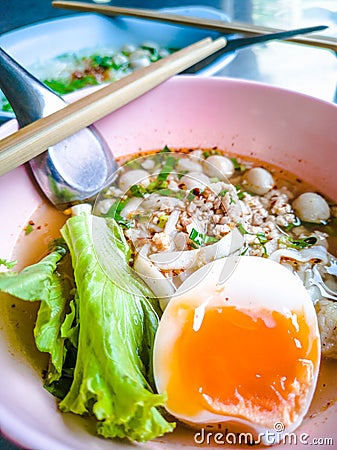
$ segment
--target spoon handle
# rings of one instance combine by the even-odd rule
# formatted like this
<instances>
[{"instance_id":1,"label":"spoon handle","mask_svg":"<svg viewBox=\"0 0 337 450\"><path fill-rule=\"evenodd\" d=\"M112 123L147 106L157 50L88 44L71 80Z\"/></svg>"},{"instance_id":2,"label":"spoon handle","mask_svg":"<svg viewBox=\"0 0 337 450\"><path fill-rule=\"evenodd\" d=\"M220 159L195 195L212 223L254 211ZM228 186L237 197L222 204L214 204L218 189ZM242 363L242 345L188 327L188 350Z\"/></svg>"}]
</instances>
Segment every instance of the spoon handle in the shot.
<instances>
[{"instance_id":1,"label":"spoon handle","mask_svg":"<svg viewBox=\"0 0 337 450\"><path fill-rule=\"evenodd\" d=\"M34 77L13 59L0 47L0 88L3 92L12 106L20 126L23 127L64 107L66 104L63 99L56 94L50 89Z\"/></svg>"}]
</instances>

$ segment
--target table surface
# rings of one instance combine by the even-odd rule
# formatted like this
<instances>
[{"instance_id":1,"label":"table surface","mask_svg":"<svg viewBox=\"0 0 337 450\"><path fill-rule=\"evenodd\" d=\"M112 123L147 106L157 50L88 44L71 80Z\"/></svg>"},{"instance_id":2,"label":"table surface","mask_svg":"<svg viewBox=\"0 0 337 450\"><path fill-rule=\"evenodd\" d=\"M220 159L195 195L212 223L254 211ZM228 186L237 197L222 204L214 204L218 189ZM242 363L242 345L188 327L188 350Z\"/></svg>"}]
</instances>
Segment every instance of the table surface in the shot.
<instances>
[{"instance_id":1,"label":"table surface","mask_svg":"<svg viewBox=\"0 0 337 450\"><path fill-rule=\"evenodd\" d=\"M331 102L337 101L336 88L337 61L335 53L331 51L297 44L282 42L272 42L240 50L234 60L217 75L227 77L246 79L266 83L304 93ZM199 5L208 6L223 10L232 20L277 28L294 28L317 25L329 25L328 31L323 32L327 35L337 37L337 2L333 0L273 0L212 0L129 0L106 2L116 5L143 8L155 8L187 5ZM0 34L27 25L46 19L68 15L74 12L53 8L50 0L0 0ZM0 449L5 450L18 450L16 446L0 436Z\"/></svg>"}]
</instances>

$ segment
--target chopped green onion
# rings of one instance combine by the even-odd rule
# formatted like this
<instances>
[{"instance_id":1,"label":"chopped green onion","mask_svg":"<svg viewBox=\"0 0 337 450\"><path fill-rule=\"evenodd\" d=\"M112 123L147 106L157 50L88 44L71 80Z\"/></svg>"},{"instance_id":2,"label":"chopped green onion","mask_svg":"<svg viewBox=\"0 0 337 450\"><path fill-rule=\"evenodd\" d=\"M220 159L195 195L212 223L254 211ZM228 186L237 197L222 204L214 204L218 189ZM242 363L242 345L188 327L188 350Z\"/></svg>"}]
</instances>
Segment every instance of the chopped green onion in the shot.
<instances>
[{"instance_id":1,"label":"chopped green onion","mask_svg":"<svg viewBox=\"0 0 337 450\"><path fill-rule=\"evenodd\" d=\"M192 228L189 238L193 241L193 243L199 246L202 246L213 243L218 242L219 239L215 237L204 234L199 232L194 228Z\"/></svg>"},{"instance_id":2,"label":"chopped green onion","mask_svg":"<svg viewBox=\"0 0 337 450\"><path fill-rule=\"evenodd\" d=\"M258 237L259 242L261 245L265 244L268 240L264 232L258 232L256 235L257 239Z\"/></svg>"},{"instance_id":3,"label":"chopped green onion","mask_svg":"<svg viewBox=\"0 0 337 450\"><path fill-rule=\"evenodd\" d=\"M13 112L12 106L10 104L6 99L4 99L2 105L2 111L9 112Z\"/></svg>"},{"instance_id":4,"label":"chopped green onion","mask_svg":"<svg viewBox=\"0 0 337 450\"><path fill-rule=\"evenodd\" d=\"M209 244L218 242L219 240L219 239L213 236L210 236L206 235L205 238L205 244Z\"/></svg>"},{"instance_id":5,"label":"chopped green onion","mask_svg":"<svg viewBox=\"0 0 337 450\"><path fill-rule=\"evenodd\" d=\"M190 247L192 247L194 249L199 249L197 248L201 247L193 242L191 244L190 242Z\"/></svg>"},{"instance_id":6,"label":"chopped green onion","mask_svg":"<svg viewBox=\"0 0 337 450\"><path fill-rule=\"evenodd\" d=\"M34 229L32 224L30 223L29 222L25 228L25 235L27 235L31 233Z\"/></svg>"},{"instance_id":7,"label":"chopped green onion","mask_svg":"<svg viewBox=\"0 0 337 450\"><path fill-rule=\"evenodd\" d=\"M186 199L188 200L186 201L192 202L197 196L193 191L192 189L188 194Z\"/></svg>"},{"instance_id":8,"label":"chopped green onion","mask_svg":"<svg viewBox=\"0 0 337 450\"><path fill-rule=\"evenodd\" d=\"M317 242L317 238L314 236L309 237L301 239L293 239L288 236L287 237L287 241L285 242L289 247L298 249L302 249L310 247L316 244Z\"/></svg>"},{"instance_id":9,"label":"chopped green onion","mask_svg":"<svg viewBox=\"0 0 337 450\"><path fill-rule=\"evenodd\" d=\"M114 202L105 215L105 217L113 218L117 221L124 218L120 215L121 212L129 201L130 201L130 198L128 197L120 201L119 199Z\"/></svg>"},{"instance_id":10,"label":"chopped green onion","mask_svg":"<svg viewBox=\"0 0 337 450\"><path fill-rule=\"evenodd\" d=\"M143 196L147 193L147 189L143 186L139 184L135 184L137 185L132 185L129 189L130 193L131 191L132 196L140 198L145 197Z\"/></svg>"},{"instance_id":11,"label":"chopped green onion","mask_svg":"<svg viewBox=\"0 0 337 450\"><path fill-rule=\"evenodd\" d=\"M181 190L177 191L174 191L170 189L164 189L157 191L158 194L163 196L175 198L182 200L185 198L185 192Z\"/></svg>"},{"instance_id":12,"label":"chopped green onion","mask_svg":"<svg viewBox=\"0 0 337 450\"><path fill-rule=\"evenodd\" d=\"M230 158L233 163L234 167L235 170L237 171L244 172L246 169L246 165L242 164L239 163L236 158Z\"/></svg>"},{"instance_id":13,"label":"chopped green onion","mask_svg":"<svg viewBox=\"0 0 337 450\"><path fill-rule=\"evenodd\" d=\"M285 228L286 231L289 231L296 227L300 226L301 225L301 221L297 216L295 220L293 223L288 224Z\"/></svg>"},{"instance_id":14,"label":"chopped green onion","mask_svg":"<svg viewBox=\"0 0 337 450\"><path fill-rule=\"evenodd\" d=\"M190 233L189 237L193 242L199 246L202 246L204 243L204 234L200 233L194 228L193 228Z\"/></svg>"},{"instance_id":15,"label":"chopped green onion","mask_svg":"<svg viewBox=\"0 0 337 450\"><path fill-rule=\"evenodd\" d=\"M172 156L167 156L165 159L164 165L160 173L158 174L157 179L160 181L165 181L174 168L176 163L176 158Z\"/></svg>"},{"instance_id":16,"label":"chopped green onion","mask_svg":"<svg viewBox=\"0 0 337 450\"><path fill-rule=\"evenodd\" d=\"M164 214L160 216L158 223L158 225L160 228L164 228L168 220L169 216L165 214Z\"/></svg>"},{"instance_id":17,"label":"chopped green onion","mask_svg":"<svg viewBox=\"0 0 337 450\"><path fill-rule=\"evenodd\" d=\"M220 151L216 149L209 149L211 150L207 150L202 153L203 157L206 159L211 156L216 155L222 155L221 151Z\"/></svg>"},{"instance_id":18,"label":"chopped green onion","mask_svg":"<svg viewBox=\"0 0 337 450\"><path fill-rule=\"evenodd\" d=\"M259 243L259 245L261 245L263 249L263 255L264 257L268 256L267 251L265 245L268 241L268 239L264 232L260 232L256 233L256 238L258 239ZM244 235L254 235L254 233L250 233L250 232L246 230L241 222L240 221L237 225L238 230Z\"/></svg>"},{"instance_id":19,"label":"chopped green onion","mask_svg":"<svg viewBox=\"0 0 337 450\"><path fill-rule=\"evenodd\" d=\"M147 190L147 193L154 193L160 191L158 190L163 190L167 189L168 185L168 183L166 180L162 181L158 181L158 179L157 179L153 181L147 186L146 192Z\"/></svg>"},{"instance_id":20,"label":"chopped green onion","mask_svg":"<svg viewBox=\"0 0 337 450\"><path fill-rule=\"evenodd\" d=\"M141 45L141 47L143 50L147 50L150 54L154 61L157 61L155 60L159 59L158 50L156 47L152 46L145 45ZM151 59L152 61L152 58Z\"/></svg>"},{"instance_id":21,"label":"chopped green onion","mask_svg":"<svg viewBox=\"0 0 337 450\"><path fill-rule=\"evenodd\" d=\"M151 218L152 214L151 212L146 212L148 213L138 213L132 214L132 219L140 223L144 223L148 222Z\"/></svg>"},{"instance_id":22,"label":"chopped green onion","mask_svg":"<svg viewBox=\"0 0 337 450\"><path fill-rule=\"evenodd\" d=\"M131 168L132 169L139 169L141 166L141 162L142 162L140 158L135 158L125 163L124 165Z\"/></svg>"},{"instance_id":23,"label":"chopped green onion","mask_svg":"<svg viewBox=\"0 0 337 450\"><path fill-rule=\"evenodd\" d=\"M188 173L188 170L180 170L178 174L177 175L178 179L180 180L184 175Z\"/></svg>"},{"instance_id":24,"label":"chopped green onion","mask_svg":"<svg viewBox=\"0 0 337 450\"><path fill-rule=\"evenodd\" d=\"M236 202L232 195L230 193L230 200L229 204L231 205L232 204L236 204Z\"/></svg>"},{"instance_id":25,"label":"chopped green onion","mask_svg":"<svg viewBox=\"0 0 337 450\"><path fill-rule=\"evenodd\" d=\"M0 265L2 265L6 267L7 269L11 269L17 264L17 260L9 261L5 260L7 259L0 258Z\"/></svg>"},{"instance_id":26,"label":"chopped green onion","mask_svg":"<svg viewBox=\"0 0 337 450\"><path fill-rule=\"evenodd\" d=\"M171 152L170 148L166 145L163 149L158 152L159 153L169 153Z\"/></svg>"},{"instance_id":27,"label":"chopped green onion","mask_svg":"<svg viewBox=\"0 0 337 450\"><path fill-rule=\"evenodd\" d=\"M250 233L246 230L241 222L238 222L237 225L238 230L242 233L241 234L245 235L248 234L252 234Z\"/></svg>"},{"instance_id":28,"label":"chopped green onion","mask_svg":"<svg viewBox=\"0 0 337 450\"><path fill-rule=\"evenodd\" d=\"M54 80L56 79L45 80L43 81L46 85L59 94L63 94L70 93L83 88L90 85L98 85L99 83L95 76L89 74L81 77L82 78L75 78L70 80L64 79Z\"/></svg>"},{"instance_id":29,"label":"chopped green onion","mask_svg":"<svg viewBox=\"0 0 337 450\"><path fill-rule=\"evenodd\" d=\"M241 200L244 198L244 193L241 189L241 186L240 185L236 185L235 187L237 195L240 201Z\"/></svg>"},{"instance_id":30,"label":"chopped green onion","mask_svg":"<svg viewBox=\"0 0 337 450\"><path fill-rule=\"evenodd\" d=\"M91 59L93 67L98 66L98 67L107 68L114 68L115 65L111 56L104 56L98 55L94 55L89 59Z\"/></svg>"},{"instance_id":31,"label":"chopped green onion","mask_svg":"<svg viewBox=\"0 0 337 450\"><path fill-rule=\"evenodd\" d=\"M127 220L123 218L122 218L117 221L116 222L123 228L128 228L126 229L133 228L135 226L134 221L130 220Z\"/></svg>"},{"instance_id":32,"label":"chopped green onion","mask_svg":"<svg viewBox=\"0 0 337 450\"><path fill-rule=\"evenodd\" d=\"M200 188L194 188L190 190L187 196L187 201L191 202L192 201L197 197L201 195L203 191L200 190Z\"/></svg>"},{"instance_id":33,"label":"chopped green onion","mask_svg":"<svg viewBox=\"0 0 337 450\"><path fill-rule=\"evenodd\" d=\"M162 189L156 192L158 193L158 194L163 196L170 197L174 194L174 193L175 192L170 189Z\"/></svg>"}]
</instances>

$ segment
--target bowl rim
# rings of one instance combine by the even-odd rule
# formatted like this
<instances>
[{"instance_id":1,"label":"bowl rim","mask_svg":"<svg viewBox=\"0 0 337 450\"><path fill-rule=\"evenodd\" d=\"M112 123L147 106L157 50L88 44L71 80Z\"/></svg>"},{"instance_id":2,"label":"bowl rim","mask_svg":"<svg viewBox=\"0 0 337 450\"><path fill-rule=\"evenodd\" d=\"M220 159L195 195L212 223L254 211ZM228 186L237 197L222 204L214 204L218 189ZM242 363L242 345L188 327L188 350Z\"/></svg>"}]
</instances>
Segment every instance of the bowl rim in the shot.
<instances>
[{"instance_id":1,"label":"bowl rim","mask_svg":"<svg viewBox=\"0 0 337 450\"><path fill-rule=\"evenodd\" d=\"M9 413L3 409L0 401L0 415L2 423L2 431L4 435L14 442L23 445L31 445L37 442L41 443L45 442L47 447L51 449L63 450L69 450L69 447L57 442L55 446L52 437L45 438L45 435L40 431L33 431L19 420L18 416L11 415L9 420ZM337 105L327 101L316 98L306 94L300 93L283 88L268 85L264 83L238 79L233 79L221 77L214 77L207 79L200 78L189 75L177 76L167 82L175 84L175 83L182 84L191 82L197 86L201 87L203 83L211 83L215 85L219 83L228 87L235 85L238 86L246 86L252 88L256 87L259 89L270 90L275 92L284 93L307 99L316 103L324 104L333 111L337 119ZM0 133L16 123L14 119L0 127ZM31 440L27 440L27 434L34 435L33 438L37 437L39 441ZM77 93L71 94L76 98ZM18 425L21 431L18 434ZM337 402L335 407L337 415Z\"/></svg>"}]
</instances>

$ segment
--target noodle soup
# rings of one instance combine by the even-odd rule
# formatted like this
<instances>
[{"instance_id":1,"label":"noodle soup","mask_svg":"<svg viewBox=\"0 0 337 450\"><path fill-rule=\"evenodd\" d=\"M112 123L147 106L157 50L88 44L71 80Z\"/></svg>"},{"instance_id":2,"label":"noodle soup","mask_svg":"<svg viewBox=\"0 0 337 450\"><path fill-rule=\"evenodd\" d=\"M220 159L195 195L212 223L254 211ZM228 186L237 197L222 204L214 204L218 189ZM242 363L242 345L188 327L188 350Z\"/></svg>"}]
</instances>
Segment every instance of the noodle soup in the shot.
<instances>
[{"instance_id":1,"label":"noodle soup","mask_svg":"<svg viewBox=\"0 0 337 450\"><path fill-rule=\"evenodd\" d=\"M188 221L179 223L180 216L175 225L181 225L182 229L177 231L186 234L186 245L179 252L189 252L205 250L217 244L232 232L243 238L243 243L232 250L238 254L244 253L241 259L250 258L266 262L271 259L272 253L281 250L280 262L288 267L286 272L295 271L302 265L307 263L312 269L314 265L319 268L323 267L322 261L318 261L315 254L315 261L304 261L298 260L299 265L288 258L288 250L294 250L302 255L304 250L314 251L320 242L327 251L328 266L333 259L334 251L334 238L330 232L325 236L327 228L333 225L333 202L329 202L329 197L336 201L336 193L331 174L332 167L319 161L310 168L306 160L313 161L314 148L317 148L315 141L316 137L314 126L312 126L310 139L301 144L301 151L297 134L302 134L299 122L296 128L289 129L288 140L288 146L282 141L282 137L278 135L276 128L287 123L287 114L282 115L282 104L277 112L279 123L273 121L272 116L275 111L275 104L281 103L284 94L275 89L267 92L266 101L261 109L257 106L263 95L263 88L253 86L258 91L255 98L253 91L246 90L247 95L241 103L237 94L248 87L244 84L236 87L236 83L213 80L190 80L190 86L198 83L198 88L185 104L188 110L182 110L177 107L181 104L182 95L186 95L186 84L183 88L184 81L177 80L172 84L171 82L166 85L168 90L165 102L161 87L127 108L127 120L123 121L123 111L119 111L113 115L112 121L105 119L97 125L100 130L110 142L116 156L124 156L138 151L143 156L145 151L151 153L151 149L163 149L167 142L173 152L162 152L172 157L176 150L182 147L192 149L186 153L193 163L199 156L196 152L207 152L210 148L214 151L222 150L220 155L202 155L200 165L204 164L203 159L208 159L212 156L221 156L230 159L234 167L233 175L228 177L230 189L221 196L222 191L206 190L206 194L215 196L215 200L220 196L221 206L226 201L226 209L219 208L222 214L219 221L212 219L212 227L198 229L197 226L205 226L205 221L197 219L198 211L193 211L190 217L184 217L188 219L192 217L192 227L188 228ZM7 314L2 314L4 337L8 335L7 331L16 323L18 333L14 333L12 328L11 337L15 336L16 341L3 339L1 343L3 367L3 387L10 395L12 401L8 405L3 429L8 429L8 420L12 421L10 413L10 405L15 403L17 412L15 418L18 431L21 422L30 423L32 417L34 421L32 429L49 442L59 446L59 436L63 436L63 440L71 447L88 446L88 440L104 448L113 448L119 445L116 441L105 441L96 437L92 419L74 419L73 415L63 414L60 422L60 415L55 412L55 399L47 392L42 389L40 368L44 369L46 362L42 362L38 364L39 373L32 369L33 361L37 355L28 358L22 348L26 333L32 333L35 317L33 311L27 318L27 327L25 332L19 333L26 313L19 315L20 320L15 321L15 311L20 301L10 299L7 305L3 304L3 308L7 309ZM275 216L280 217L276 229L279 234L268 236L267 230L260 230L252 228L262 225L257 223L253 224L243 220L245 211L244 202L244 196L250 209L258 199L269 213L273 199L277 201L280 197L273 198L267 195L275 190L280 190L281 194L293 193L296 197L304 191L318 193L329 203L330 217L318 225L312 223L307 226L306 220L301 220L301 224L290 220L287 226L281 219L287 214L291 215L286 219L291 219L294 212L293 203L294 199L289 196L287 204L293 209L289 211L281 211ZM308 433L312 436L322 435L327 436L333 435L333 424L335 420L336 405L334 401L335 397L335 378L336 366L333 360L327 361L323 358L314 398L310 408L305 416L298 433ZM39 212L33 218L33 210L44 201L37 194L33 193L33 200L29 200L28 190L17 189L23 177L30 186L28 175L20 170L20 176L10 189L6 191L9 203L18 205L21 199L22 215L21 219L11 221L11 230L3 234L9 238L13 249L16 238L16 231L21 228L26 228L30 221L33 229L30 233L22 235L15 251L19 258L21 252L26 255L29 248L29 242L43 227L45 220L39 221ZM142 186L146 189L154 181L151 177L157 178L161 172L161 178L168 174L166 179L160 181L172 182L172 186L161 186L162 192L164 198L169 201L176 200L182 201L187 208L191 204L201 208L203 201L207 199L202 195L206 188L212 187L205 181L205 188L193 192L195 186L188 189L186 183L174 192L173 186L174 179L170 180L170 173L171 162L163 159L163 163L167 162L165 170L161 167L156 174L152 174L148 166L140 168L126 167L125 171L142 169L150 173L148 186ZM149 448L155 448L185 445L189 448L197 447L198 443L194 440L195 432L179 425L173 434L151 441L147 444ZM243 183L243 178L255 166L259 166L267 170L275 182L270 190L266 193L255 193ZM120 202L129 197L128 202L144 201L152 197L146 197L147 192L136 186L134 199L125 191L122 196L115 196L115 192L103 193L96 206L100 208L100 201L105 201L105 209L100 210L98 219L108 220L105 216L116 201ZM146 232L151 231L152 235L163 233L168 222L174 223L173 219L169 222L172 211L168 209L166 204L164 214L160 209L150 208L141 212L142 216L144 212L151 211L150 219L146 218L145 224L159 226L148 231L149 226L144 227ZM137 219L135 217L125 215L125 228L123 228L123 236L130 244L131 250L130 267L137 256L136 251L140 244L146 245L149 236L145 236L145 242L138 241L131 235L127 235L133 227L129 227L129 221ZM292 190L292 179L289 184L288 173L285 181L279 182L283 175L277 167L287 167L304 181L296 186L297 192ZM15 373L24 375L27 396L16 398L12 387L21 383L16 381ZM160 241L160 235L155 247L145 257L158 257L169 251L176 251L176 249L160 249L157 244L171 244L168 240ZM198 104L204 104L203 119L198 122L195 115L191 115L191 111L196 111L194 101ZM309 99L296 97L299 104L292 102L291 110L295 115L298 107L300 111ZM325 119L317 134L321 140L330 134L323 127L332 125ZM286 244L305 246L305 248L291 247L287 245L275 248L273 240L279 242L283 235L286 239ZM173 280L174 288L179 288L186 281L178 278L183 272L175 269L177 278ZM324 151L328 155L333 156L331 140L324 140ZM314 117L324 116L323 112L330 106L319 104ZM215 175L205 173L211 184L222 183L228 183L224 180L217 181ZM26 434L25 446L36 447L36 443L33 438ZM209 213L209 219L215 215L220 215L217 210L207 210L208 205L205 211L199 211L203 213ZM150 111L154 116L150 122L141 120L146 117L144 111ZM191 174L191 170L179 167L181 177ZM264 220L269 216L263 217L265 213L259 207L259 211L255 210L245 216L252 216L258 211ZM222 99L219 88L220 84L227 87L226 94ZM212 97L213 88L207 89L208 82L212 86L216 86L217 97ZM261 127L269 117L271 122L269 127ZM225 234L226 228L215 227L229 224L230 231ZM255 111L252 116L244 116L244 111ZM238 213L241 225L233 224ZM95 357L95 352L90 353L91 367ZM240 205L239 211L235 211L233 201ZM95 316L91 315L91 325L95 326ZM55 430L57 435L51 435L45 430ZM221 223L222 217L231 219L226 223ZM138 217L140 221L140 226L144 226L143 217ZM214 98L209 109L207 105L210 98ZM310 184L319 187L319 192L312 188ZM232 214L228 216L227 209L233 208ZM245 127L241 126L243 117L245 117ZM13 252L6 254L6 258L13 256ZM267 108L269 104L274 105L271 111ZM207 120L212 110L212 121ZM30 209L28 215L25 208L28 204ZM162 276L167 275L168 270L163 270ZM18 435L17 439L23 442L23 437ZM137 185L141 184L139 178L136 183L130 185ZM111 332L116 332L116 327L111 327ZM9 356L7 348L9 348L13 356ZM90 251L89 245L83 256ZM220 114L221 107L227 110ZM48 427L45 426L44 420L48 420ZM265 256L264 246L269 254ZM23 413L29 410L29 417ZM240 122L241 135L238 135ZM168 88L175 85L173 91ZM224 127L224 116L226 120L226 127ZM130 123L134 123L135 127L130 127ZM118 188L119 179L115 179ZM260 129L264 129L263 133L259 134ZM192 195L185 199L192 190ZM266 246L267 237L270 244ZM183 116L185 121L181 127ZM42 257L46 252L42 249ZM25 261L29 263L29 255ZM90 276L89 272L83 280ZM167 304L166 308L170 308L170 303ZM314 182L318 176L319 182ZM191 273L192 277L198 271ZM7 320L10 315L13 320ZM9 210L8 206L2 210ZM61 222L65 219L61 215ZM289 224L296 225L289 228ZM153 219L159 220L156 224ZM156 102L151 101L156 97ZM186 179L195 177L187 176ZM222 120L218 119L222 114ZM173 193L177 193L177 199ZM328 243L328 249L324 246ZM317 292L316 287L312 290ZM128 447L127 441L124 446ZM281 442L280 448L284 447ZM281 267L280 263L275 265ZM302 275L300 270L298 276ZM28 306L26 302L24 309ZM2 396L4 400L8 397ZM219 100L218 107L216 100ZM293 150L294 155L290 156ZM158 191L153 193L158 195ZM137 197L141 194L145 196ZM254 218L258 220L258 215ZM40 230L36 228L42 226ZM125 338L124 342L129 342ZM169 116L172 120L168 121ZM236 188L240 185L241 189ZM320 106L322 111L320 115ZM181 241L185 242L183 237ZM235 102L231 101L235 98ZM15 302L16 306L12 306Z\"/></svg>"}]
</instances>

